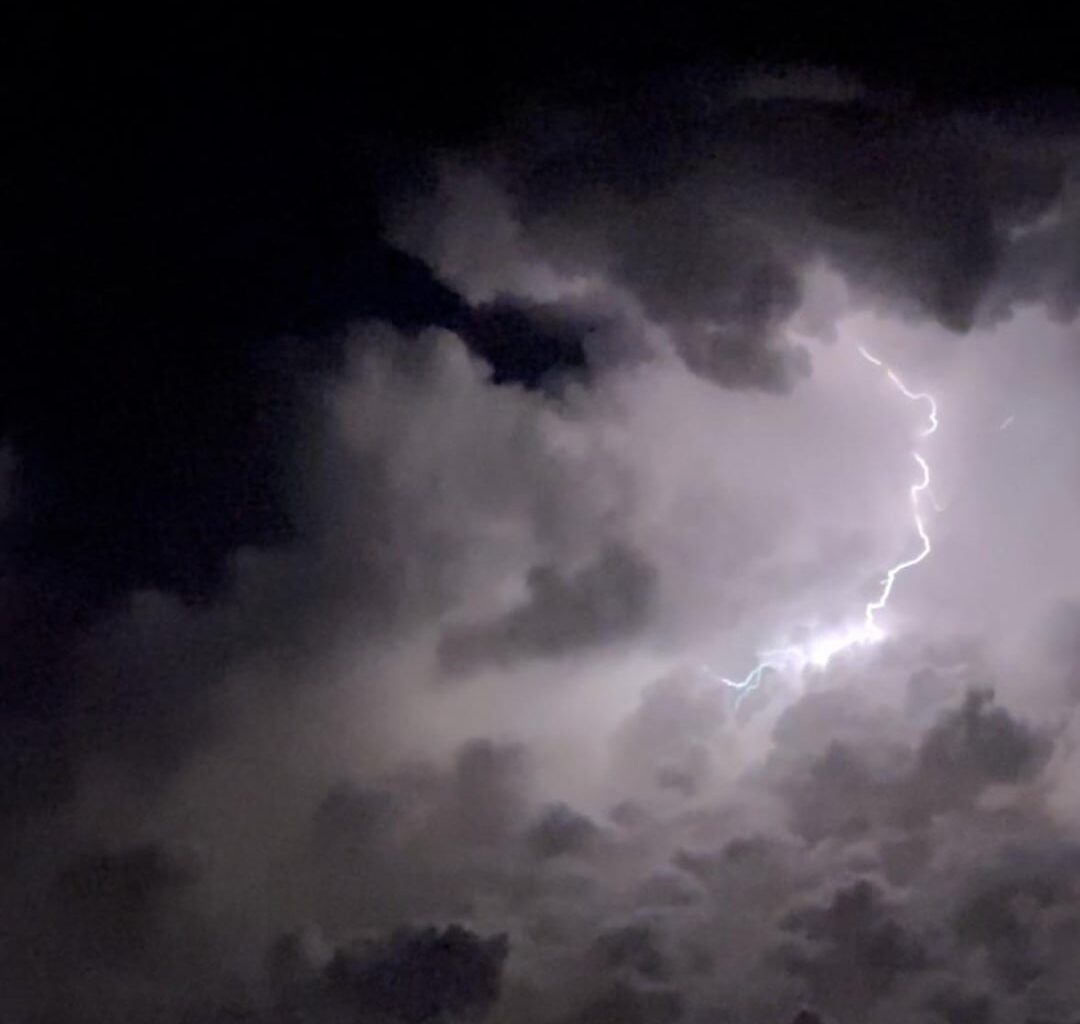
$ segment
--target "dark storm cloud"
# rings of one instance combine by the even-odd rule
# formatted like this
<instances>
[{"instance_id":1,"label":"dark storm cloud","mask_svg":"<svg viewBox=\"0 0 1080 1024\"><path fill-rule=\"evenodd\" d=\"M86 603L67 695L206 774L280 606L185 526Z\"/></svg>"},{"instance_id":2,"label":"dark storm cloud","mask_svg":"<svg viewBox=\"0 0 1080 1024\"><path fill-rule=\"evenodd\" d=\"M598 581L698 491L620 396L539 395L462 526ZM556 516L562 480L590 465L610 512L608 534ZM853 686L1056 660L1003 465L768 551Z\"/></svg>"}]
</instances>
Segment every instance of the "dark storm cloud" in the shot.
<instances>
[{"instance_id":1,"label":"dark storm cloud","mask_svg":"<svg viewBox=\"0 0 1080 1024\"><path fill-rule=\"evenodd\" d=\"M609 930L598 936L593 948L594 955L607 967L637 975L655 982L662 982L669 976L669 969L664 952L659 946L655 933L645 924L632 924Z\"/></svg>"},{"instance_id":2,"label":"dark storm cloud","mask_svg":"<svg viewBox=\"0 0 1080 1024\"><path fill-rule=\"evenodd\" d=\"M975 691L968 694L960 708L945 715L925 736L919 748L913 788L929 797L937 809L974 799L982 789L995 783L1014 783L1033 778L1045 765L1052 749L1049 739L1013 718L1006 709L993 706L993 692Z\"/></svg>"},{"instance_id":3,"label":"dark storm cloud","mask_svg":"<svg viewBox=\"0 0 1080 1024\"><path fill-rule=\"evenodd\" d=\"M836 892L828 905L794 910L782 924L784 930L805 940L806 946L793 944L781 947L778 953L787 969L804 978L815 999L826 1005L845 1004L857 1012L864 1012L907 974L926 969L928 957L919 941L894 919L880 892L869 882L861 881Z\"/></svg>"},{"instance_id":4,"label":"dark storm cloud","mask_svg":"<svg viewBox=\"0 0 1080 1024\"><path fill-rule=\"evenodd\" d=\"M163 590L137 590L105 611L89 612L51 576L13 571L0 584L0 631L7 655L4 701L11 752L0 807L18 814L56 805L73 794L79 765L109 763L129 765L147 788L162 782L231 726L220 701L238 674L271 666L260 691L270 700L294 687L318 688L342 646L364 645L372 657L419 624L435 620L459 595L469 568L461 556L471 517L512 515L531 501L523 491L565 492L575 469L552 460L539 420L542 409L528 394L491 388L483 364L466 356L462 342L446 337L409 338L384 327L359 331L354 338L355 369L341 379L308 378L305 427L289 472L297 488L292 512L304 535L289 546L241 549L230 559L230 585L219 600L193 604ZM654 574L638 553L617 544L584 569L561 569L562 552L537 552L554 563L534 576L533 601L474 641L481 661L509 661L597 645L627 636L642 624L653 603ZM556 538L587 532L589 495L580 504L547 500L546 528ZM465 404L475 410L475 418L448 434L441 424ZM496 422L520 435L516 450L508 452L490 429ZM436 516L425 496L437 488L445 493Z\"/></svg>"},{"instance_id":5,"label":"dark storm cloud","mask_svg":"<svg viewBox=\"0 0 1080 1024\"><path fill-rule=\"evenodd\" d=\"M655 585L655 571L633 550L613 545L597 555L594 561L568 575L542 565L530 571L527 581L528 594L524 602L496 621L458 628L445 635L440 650L442 660L453 671L460 672L490 664L508 663L523 657L554 657L600 645L632 634L643 625L652 607Z\"/></svg>"},{"instance_id":6,"label":"dark storm cloud","mask_svg":"<svg viewBox=\"0 0 1080 1024\"><path fill-rule=\"evenodd\" d=\"M599 828L588 818L564 804L557 804L546 809L530 831L529 842L539 857L546 858L584 853L594 846L600 834Z\"/></svg>"},{"instance_id":7,"label":"dark storm cloud","mask_svg":"<svg viewBox=\"0 0 1080 1024\"><path fill-rule=\"evenodd\" d=\"M533 110L495 140L443 163L438 187L425 202L398 211L395 237L466 294L542 292L551 285L544 273L626 289L651 321L666 328L676 349L693 370L729 386L787 391L809 372L809 356L778 330L801 303L800 275L809 263L822 258L868 295L906 315L934 319L956 332L1001 315L1016 301L1043 300L1067 316L1075 294L1076 269L1061 247L1075 235L1070 196L1076 162L1073 144L1050 118L1018 110L1000 118L924 105L900 92L877 94L857 86L835 91L789 85L782 89L733 88L729 77L704 69L590 108ZM486 233L483 247L470 249L465 234L478 228Z\"/></svg>"},{"instance_id":8,"label":"dark storm cloud","mask_svg":"<svg viewBox=\"0 0 1080 1024\"><path fill-rule=\"evenodd\" d=\"M805 1010L801 1010L790 1024L825 1024L822 1018L813 1012Z\"/></svg>"},{"instance_id":9,"label":"dark storm cloud","mask_svg":"<svg viewBox=\"0 0 1080 1024\"><path fill-rule=\"evenodd\" d=\"M943 466L1001 459L985 495L955 472L956 511L939 519L946 575L991 570L970 610L977 639L951 656L921 638L953 627L932 589L903 588L908 630L822 670L772 679L736 709L708 659L750 659L791 605L830 609L881 576L866 510L843 511L856 471L890 460L875 393L853 392L837 346L815 350L826 388L812 391L810 352L785 332L828 335L838 312L806 272L825 263L868 305L906 323L978 331L1031 299L1070 317L1079 295L1073 122L1027 97L994 109L889 86L888 74L728 67L621 74L620 41L605 31L604 74L529 103L498 88L520 58L529 81L550 77L551 63L500 41L487 64L444 44L384 61L348 40L349 88L325 88L336 62L322 51L313 75L286 59L241 96L157 66L136 118L125 119L123 73L88 46L76 62L88 82L42 119L44 180L57 198L19 213L12 357L0 385L0 664L5 761L0 773L0 1015L16 1024L491 1020L492 1024L833 1024L1007 1024L1074 1019L1080 934L1074 764L1078 631L1067 599L1038 643L1011 631L1011 599L1057 601L1064 586L1033 565L1001 570L983 522L1002 512L1044 465L1056 505L1074 505L1070 365L1048 359L1034 336L1023 358L1063 388L1018 390L1045 409L1052 436L1009 454L1014 434L946 442ZM1035 540L1074 578L1067 530L1048 525ZM941 380L957 438L970 411L960 390ZM560 66L584 62L558 24ZM911 371L937 387L932 355L917 354ZM978 556L947 559L964 533ZM1010 397L1019 374L989 371Z\"/></svg>"},{"instance_id":10,"label":"dark storm cloud","mask_svg":"<svg viewBox=\"0 0 1080 1024\"><path fill-rule=\"evenodd\" d=\"M569 372L582 370L586 364L585 337L595 328L584 316L540 305L495 301L464 313L455 325L470 347L492 365L494 382L518 381L534 387L555 371Z\"/></svg>"},{"instance_id":11,"label":"dark storm cloud","mask_svg":"<svg viewBox=\"0 0 1080 1024\"><path fill-rule=\"evenodd\" d=\"M368 789L362 789L340 782L333 787L316 809L312 823L312 837L315 845L328 852L340 850L342 857L359 858L370 852L375 852L393 836L406 809L402 797L388 787Z\"/></svg>"},{"instance_id":12,"label":"dark storm cloud","mask_svg":"<svg viewBox=\"0 0 1080 1024\"><path fill-rule=\"evenodd\" d=\"M1078 908L1077 871L1080 855L1075 845L1067 841L1051 846L1018 839L1002 846L996 858L958 883L958 892L949 922L958 946L978 950L986 956L989 968L1003 988L1013 991L1022 990L1050 968L1046 956L1053 947L1053 958L1070 956L1077 945L1076 929Z\"/></svg>"},{"instance_id":13,"label":"dark storm cloud","mask_svg":"<svg viewBox=\"0 0 1080 1024\"><path fill-rule=\"evenodd\" d=\"M413 1024L436 1020L479 1019L498 998L502 968L509 949L505 935L484 939L457 925L445 928L403 929L383 940L361 943L338 950L321 970L303 968L302 953L288 937L271 952L269 963L278 994L280 1019L300 1019L329 1022L344 1019L374 1019Z\"/></svg>"},{"instance_id":14,"label":"dark storm cloud","mask_svg":"<svg viewBox=\"0 0 1080 1024\"><path fill-rule=\"evenodd\" d=\"M60 872L57 882L58 894L70 916L84 955L120 964L141 960L154 962L176 938L169 935L168 922L178 897L198 880L198 862L193 852L168 850L157 844L146 844L116 851L84 853Z\"/></svg>"},{"instance_id":15,"label":"dark storm cloud","mask_svg":"<svg viewBox=\"0 0 1080 1024\"><path fill-rule=\"evenodd\" d=\"M670 1024L681 1019L683 1011L682 1001L677 993L669 990L637 987L627 984L617 984L606 994L589 1005L579 1014L569 1020L566 1024L601 1024L608 1021L624 1021L629 1024Z\"/></svg>"},{"instance_id":16,"label":"dark storm cloud","mask_svg":"<svg viewBox=\"0 0 1080 1024\"><path fill-rule=\"evenodd\" d=\"M967 693L960 707L947 709L914 747L895 738L885 743L868 731L859 738L842 738L851 727L835 721L826 727L823 752L821 732L815 735L816 753L808 760L798 760L788 765L777 782L791 804L793 830L812 843L830 836L858 837L885 825L917 830L939 814L973 805L984 791L995 784L1014 784L1034 779L1046 765L1052 748L1050 738L1013 717L1006 708L994 705L992 693L978 690ZM795 706L784 731L793 739L798 716L803 718L802 728L811 728L815 715L796 716L802 708ZM909 854L918 855L918 847L902 846L893 851L902 860Z\"/></svg>"},{"instance_id":17,"label":"dark storm cloud","mask_svg":"<svg viewBox=\"0 0 1080 1024\"><path fill-rule=\"evenodd\" d=\"M689 907L698 903L703 895L700 886L695 883L689 872L664 868L654 873L643 881L637 893L636 901L644 907L656 906L661 907Z\"/></svg>"},{"instance_id":18,"label":"dark storm cloud","mask_svg":"<svg viewBox=\"0 0 1080 1024\"><path fill-rule=\"evenodd\" d=\"M85 941L106 972L92 1006L145 1006L138 985L167 994L177 974L198 969L203 996L169 997L179 1020L196 1004L204 1014L242 1012L258 1022L382 1012L391 1020L476 1018L505 996L510 1019L522 1019L522 994L502 980L506 971L541 970L542 988L561 1021L692 1019L703 1003L721 1013L737 989L722 981L731 940L755 950L761 964L798 984L773 1018L791 1020L801 1000L869 1020L915 976L929 978L922 1000L946 1021L982 1006L986 999L936 980L952 949L986 949L1002 996L1014 990L1068 931L1061 908L1077 906L1072 881L1074 861L1046 828L1045 854L995 854L979 869L929 882L925 862L910 887L869 880L834 884L835 856L858 849L867 834L838 832L824 858L796 834L732 839L721 802L704 801L697 810L669 808L614 828L602 828L571 806L537 807L529 793L537 786L526 750L477 739L462 745L446 763L411 766L371 780L365 787L339 782L311 806L307 838L274 884L280 896L302 891L306 909L338 934L357 921L379 922L378 936L358 942L299 935L268 941L268 989L252 981L230 996L214 976L213 939L195 897L212 876L218 854L197 857L153 843L85 853L59 867L54 892L62 897L57 924L79 950ZM1035 759L1015 758L988 778L1024 783L1042 760L1038 739L979 694L947 712L912 744L907 770L931 787L918 752L938 749L945 734L965 764L975 751L1033 749ZM475 912L479 901L502 905L511 943L476 925L394 930L393 921L443 919ZM808 755L828 763L837 732L857 751L856 728L873 744L857 713L834 729L815 724L801 742ZM924 885L945 886L938 918L924 935L913 895ZM978 819L969 786L964 800L937 805L955 817ZM841 802L850 796L844 775L813 776ZM184 956L167 971L156 962L166 946ZM891 836L891 824L870 821L871 836ZM941 924L951 928L956 946L941 947ZM589 966L589 980L574 980L576 959ZM979 746L981 734L1007 738ZM565 976L566 995L553 993Z\"/></svg>"}]
</instances>

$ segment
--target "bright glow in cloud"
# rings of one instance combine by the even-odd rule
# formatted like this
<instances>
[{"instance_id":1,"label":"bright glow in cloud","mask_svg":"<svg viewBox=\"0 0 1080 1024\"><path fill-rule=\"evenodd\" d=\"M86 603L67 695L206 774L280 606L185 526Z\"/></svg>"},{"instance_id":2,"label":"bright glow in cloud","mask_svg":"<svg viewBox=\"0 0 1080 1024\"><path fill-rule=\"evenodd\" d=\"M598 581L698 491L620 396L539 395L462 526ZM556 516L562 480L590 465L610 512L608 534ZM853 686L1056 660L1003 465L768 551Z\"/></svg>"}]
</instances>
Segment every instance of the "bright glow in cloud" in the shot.
<instances>
[{"instance_id":1,"label":"bright glow in cloud","mask_svg":"<svg viewBox=\"0 0 1080 1024\"><path fill-rule=\"evenodd\" d=\"M740 692L740 699L758 687L767 672L800 672L807 667L824 668L837 653L854 646L876 643L885 635L875 618L887 605L899 574L919 564L930 554L932 547L920 507L921 497L929 491L931 476L929 464L918 450L911 453L920 471L920 478L908 488L913 520L921 545L919 553L890 567L881 582L882 589L878 597L866 604L862 624L816 634L804 642L762 652L757 665L744 677L736 679L718 674L706 664L700 668L710 678ZM929 393L912 391L893 369L860 345L857 349L860 355L873 365L883 370L891 383L908 400L927 403L928 409L927 425L918 436L923 439L935 433L939 425L937 402Z\"/></svg>"}]
</instances>

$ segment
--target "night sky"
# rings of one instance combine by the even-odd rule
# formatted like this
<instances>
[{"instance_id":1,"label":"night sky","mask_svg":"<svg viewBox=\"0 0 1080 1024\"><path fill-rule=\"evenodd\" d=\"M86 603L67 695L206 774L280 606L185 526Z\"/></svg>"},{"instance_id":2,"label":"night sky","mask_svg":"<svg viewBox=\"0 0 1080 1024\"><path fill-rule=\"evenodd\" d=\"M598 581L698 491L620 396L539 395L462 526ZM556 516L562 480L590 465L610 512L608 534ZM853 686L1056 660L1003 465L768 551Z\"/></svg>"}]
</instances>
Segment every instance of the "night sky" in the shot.
<instances>
[{"instance_id":1,"label":"night sky","mask_svg":"<svg viewBox=\"0 0 1080 1024\"><path fill-rule=\"evenodd\" d=\"M1006 15L734 6L689 11L671 4L622 14L571 6L288 14L7 12L2 38L4 299L0 311L0 1020L14 1024L451 1024L1075 1024L1080 1008L1080 533L1080 68L1067 18L1025 8Z\"/></svg>"}]
</instances>

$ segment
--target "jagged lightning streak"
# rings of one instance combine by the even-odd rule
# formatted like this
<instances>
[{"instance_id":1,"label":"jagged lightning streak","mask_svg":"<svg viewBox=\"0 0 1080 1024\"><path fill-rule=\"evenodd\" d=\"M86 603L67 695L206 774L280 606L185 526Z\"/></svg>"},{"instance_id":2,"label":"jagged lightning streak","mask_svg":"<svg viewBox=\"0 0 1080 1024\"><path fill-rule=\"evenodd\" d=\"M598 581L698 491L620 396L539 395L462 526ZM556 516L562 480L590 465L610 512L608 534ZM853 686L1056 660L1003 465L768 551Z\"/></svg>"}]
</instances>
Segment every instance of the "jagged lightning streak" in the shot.
<instances>
[{"instance_id":1,"label":"jagged lightning streak","mask_svg":"<svg viewBox=\"0 0 1080 1024\"><path fill-rule=\"evenodd\" d=\"M914 401L925 401L928 405L928 426L920 433L919 437L926 437L936 432L939 426L937 405L935 399L929 394L924 392L914 393L907 387L896 373L881 360L860 345L856 349L867 361L880 368L884 369L889 379L904 396Z\"/></svg>"},{"instance_id":2,"label":"jagged lightning streak","mask_svg":"<svg viewBox=\"0 0 1080 1024\"><path fill-rule=\"evenodd\" d=\"M865 611L865 629L874 633L873 639L880 638L880 630L874 620L875 614L884 608L891 594L897 574L922 562L931 553L931 543L920 511L919 496L930 487L930 469L923 456L916 452L911 453L922 472L922 479L909 488L915 526L922 543L922 549L917 555L890 568L882 582L883 590L877 599L867 604ZM913 401L922 401L928 403L928 426L918 435L924 438L936 433L939 424L936 400L928 393L911 391L894 371L860 345L857 350L869 362L885 371L889 379L904 396Z\"/></svg>"},{"instance_id":3,"label":"jagged lightning streak","mask_svg":"<svg viewBox=\"0 0 1080 1024\"><path fill-rule=\"evenodd\" d=\"M881 582L882 589L879 596L865 605L862 624L820 635L807 642L763 652L757 665L742 679L732 679L718 674L707 666L700 666L705 674L740 692L737 703L758 686L768 671L800 671L809 665L824 667L833 656L848 647L876 642L884 635L875 617L887 606L898 575L927 559L932 549L919 501L925 493L937 511L941 510L929 489L931 478L929 464L917 450L911 455L920 470L920 478L908 488L914 525L922 546L919 552L889 568ZM927 425L918 436L923 439L935 433L939 426L937 402L929 393L912 391L893 369L860 345L857 350L864 359L884 371L888 379L903 396L912 401L926 403L928 410Z\"/></svg>"}]
</instances>

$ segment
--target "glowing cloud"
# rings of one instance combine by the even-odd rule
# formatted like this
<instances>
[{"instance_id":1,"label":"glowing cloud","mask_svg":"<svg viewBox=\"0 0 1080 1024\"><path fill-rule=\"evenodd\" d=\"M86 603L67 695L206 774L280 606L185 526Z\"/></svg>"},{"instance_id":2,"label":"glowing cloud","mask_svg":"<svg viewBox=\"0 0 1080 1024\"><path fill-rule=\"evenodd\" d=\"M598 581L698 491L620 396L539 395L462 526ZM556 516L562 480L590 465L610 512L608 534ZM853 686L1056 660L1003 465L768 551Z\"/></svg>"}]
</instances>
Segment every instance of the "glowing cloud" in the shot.
<instances>
[{"instance_id":1,"label":"glowing cloud","mask_svg":"<svg viewBox=\"0 0 1080 1024\"><path fill-rule=\"evenodd\" d=\"M921 498L925 494L933 500L929 491L931 476L929 464L919 451L913 450L911 454L920 471L920 477L908 490L915 530L922 544L917 554L890 567L881 581L881 591L878 597L866 604L861 624L817 634L805 642L762 652L758 663L744 678L734 679L720 675L705 664L700 669L708 676L740 692L740 699L759 685L767 672L800 672L808 666L824 668L835 654L854 646L874 643L883 638L884 632L876 621L876 615L884 609L890 600L896 580L900 573L919 564L930 555L932 547L920 506ZM858 351L868 362L884 371L888 379L903 396L912 401L927 403L928 410L927 426L918 435L921 440L935 433L939 425L937 403L931 394L911 390L893 369L862 346L858 346Z\"/></svg>"}]
</instances>

